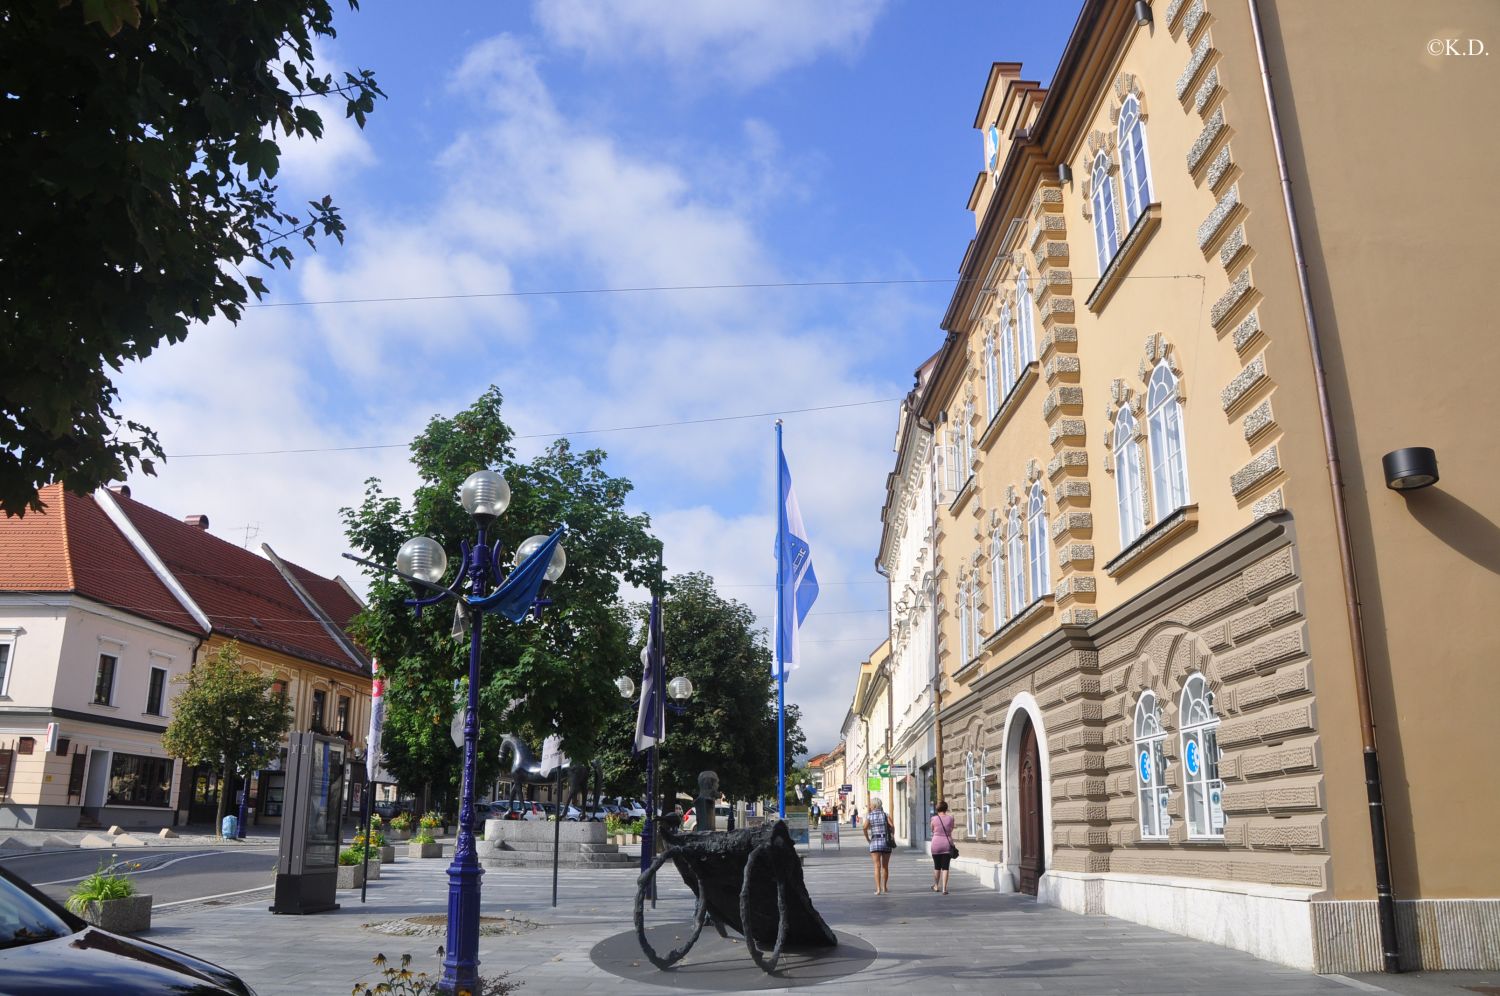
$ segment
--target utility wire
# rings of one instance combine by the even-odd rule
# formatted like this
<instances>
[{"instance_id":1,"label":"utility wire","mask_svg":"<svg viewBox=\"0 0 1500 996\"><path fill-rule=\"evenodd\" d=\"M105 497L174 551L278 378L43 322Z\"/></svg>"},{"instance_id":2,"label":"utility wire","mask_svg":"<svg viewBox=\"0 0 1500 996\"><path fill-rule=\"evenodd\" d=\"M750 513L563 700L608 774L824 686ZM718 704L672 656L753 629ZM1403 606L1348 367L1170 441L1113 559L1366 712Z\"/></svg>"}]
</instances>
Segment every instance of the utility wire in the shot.
<instances>
[{"instance_id":1,"label":"utility wire","mask_svg":"<svg viewBox=\"0 0 1500 996\"><path fill-rule=\"evenodd\" d=\"M567 431L524 434L511 437L520 440L622 432L765 418L776 416L817 412L892 403L903 399L894 397L837 404L745 414ZM388 449L409 447L411 443L391 443L342 446L177 454L169 454L167 459L212 458L320 453Z\"/></svg>"}]
</instances>

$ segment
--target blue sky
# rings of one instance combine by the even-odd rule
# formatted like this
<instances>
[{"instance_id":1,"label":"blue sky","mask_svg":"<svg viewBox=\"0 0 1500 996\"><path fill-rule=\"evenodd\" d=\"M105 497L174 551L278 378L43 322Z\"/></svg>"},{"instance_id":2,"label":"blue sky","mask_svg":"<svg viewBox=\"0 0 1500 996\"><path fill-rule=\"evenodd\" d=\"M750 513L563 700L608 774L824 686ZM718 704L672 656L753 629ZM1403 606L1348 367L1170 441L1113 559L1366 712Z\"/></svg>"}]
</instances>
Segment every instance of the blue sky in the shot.
<instances>
[{"instance_id":1,"label":"blue sky","mask_svg":"<svg viewBox=\"0 0 1500 996\"><path fill-rule=\"evenodd\" d=\"M1027 78L1049 81L1078 4L853 0L670 3L653 0L518 0L429 5L370 4L338 18L339 37L319 50L329 69L374 68L387 95L362 133L331 112L324 142L283 144L282 192L291 204L331 192L350 226L346 243L301 253L292 272L270 274L274 307L254 308L237 327L216 322L126 372L120 383L125 413L157 427L170 458L156 478L133 478L134 496L174 515L208 514L218 536L261 544L324 574L347 573L337 508L357 502L368 476L405 495L414 483L403 448L431 415L455 413L496 382L527 457L551 434L849 404L785 417L786 449L824 590L803 633L804 666L787 683L815 752L836 744L858 663L884 637L885 585L873 569L897 407L917 365L941 343L938 325L974 224L964 204L981 161L982 141L971 125L992 60L1023 61ZM612 472L636 483L633 507L651 514L671 571L705 570L769 622L774 606L774 419L766 417L573 436L575 445L606 448ZM629 288L826 283L822 286L626 292ZM310 305L375 297L436 297L440 300Z\"/></svg>"}]
</instances>

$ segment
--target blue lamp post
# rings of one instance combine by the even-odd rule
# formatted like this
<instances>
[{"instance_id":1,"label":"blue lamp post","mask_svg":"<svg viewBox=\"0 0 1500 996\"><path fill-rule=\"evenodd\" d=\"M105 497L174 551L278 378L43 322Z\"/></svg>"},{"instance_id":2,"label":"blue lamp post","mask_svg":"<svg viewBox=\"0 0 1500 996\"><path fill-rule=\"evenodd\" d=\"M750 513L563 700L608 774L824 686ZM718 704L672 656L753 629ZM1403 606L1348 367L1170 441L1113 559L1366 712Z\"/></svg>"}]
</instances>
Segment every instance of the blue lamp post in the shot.
<instances>
[{"instance_id":1,"label":"blue lamp post","mask_svg":"<svg viewBox=\"0 0 1500 996\"><path fill-rule=\"evenodd\" d=\"M463 728L463 773L458 835L453 861L449 868L449 899L447 937L440 989L445 992L478 991L478 947L480 912L480 883L483 873L478 861L474 835L475 791L482 622L485 612L496 612L517 623L533 611L538 617L546 601L540 598L543 585L560 577L566 565L566 556L560 542L565 526L548 536L533 536L518 546L509 575L501 578L499 542L487 546L486 529L507 509L511 496L508 482L496 471L482 470L470 475L461 486L460 501L479 529L475 543L462 545L462 566L451 587L438 584L447 572L447 557L438 541L420 536L404 542L397 556L397 574L436 594L405 600L416 612L452 598L471 629L467 698Z\"/></svg>"}]
</instances>

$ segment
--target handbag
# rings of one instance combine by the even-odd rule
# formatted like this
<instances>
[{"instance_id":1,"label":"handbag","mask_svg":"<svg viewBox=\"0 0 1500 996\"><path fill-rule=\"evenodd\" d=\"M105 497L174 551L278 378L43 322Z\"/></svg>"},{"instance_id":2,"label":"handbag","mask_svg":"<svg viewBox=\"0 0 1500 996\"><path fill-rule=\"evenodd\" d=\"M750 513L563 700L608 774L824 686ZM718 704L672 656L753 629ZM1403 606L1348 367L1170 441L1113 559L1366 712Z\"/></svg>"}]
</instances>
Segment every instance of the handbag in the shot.
<instances>
[{"instance_id":1,"label":"handbag","mask_svg":"<svg viewBox=\"0 0 1500 996\"><path fill-rule=\"evenodd\" d=\"M949 853L950 859L959 857L959 850L956 843L951 842L950 838L950 848Z\"/></svg>"}]
</instances>

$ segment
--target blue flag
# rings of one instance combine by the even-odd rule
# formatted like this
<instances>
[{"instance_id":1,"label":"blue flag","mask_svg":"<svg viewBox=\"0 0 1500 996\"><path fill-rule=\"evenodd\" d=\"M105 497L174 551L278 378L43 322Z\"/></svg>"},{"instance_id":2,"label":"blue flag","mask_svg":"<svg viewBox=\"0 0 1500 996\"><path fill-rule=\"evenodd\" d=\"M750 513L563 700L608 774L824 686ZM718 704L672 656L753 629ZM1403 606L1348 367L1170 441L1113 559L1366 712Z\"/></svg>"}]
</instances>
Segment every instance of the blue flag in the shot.
<instances>
[{"instance_id":1,"label":"blue flag","mask_svg":"<svg viewBox=\"0 0 1500 996\"><path fill-rule=\"evenodd\" d=\"M811 560L810 547L800 511L792 486L788 467L778 434L779 494L778 560L779 564L778 592L777 657L784 675L799 664L798 632L818 595L819 588Z\"/></svg>"},{"instance_id":2,"label":"blue flag","mask_svg":"<svg viewBox=\"0 0 1500 996\"><path fill-rule=\"evenodd\" d=\"M635 753L643 752L664 738L662 701L660 697L663 691L659 686L659 677L665 673L663 628L659 596L654 597L651 604L646 643L641 655L643 667L634 744Z\"/></svg>"}]
</instances>

